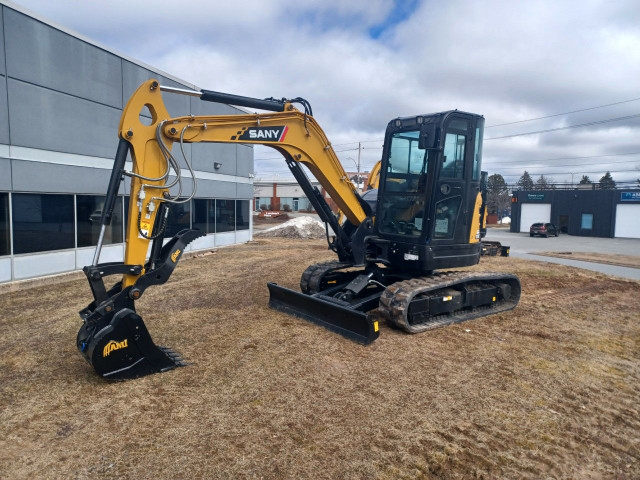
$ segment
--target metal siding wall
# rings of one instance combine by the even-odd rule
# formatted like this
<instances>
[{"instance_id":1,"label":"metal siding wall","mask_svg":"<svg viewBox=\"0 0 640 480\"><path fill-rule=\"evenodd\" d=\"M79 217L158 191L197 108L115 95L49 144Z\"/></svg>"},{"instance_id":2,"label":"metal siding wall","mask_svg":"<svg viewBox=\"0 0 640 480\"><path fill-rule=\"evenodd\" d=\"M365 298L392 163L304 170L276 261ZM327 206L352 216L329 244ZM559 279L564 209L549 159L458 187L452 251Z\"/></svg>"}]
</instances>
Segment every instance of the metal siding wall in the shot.
<instances>
[{"instance_id":1,"label":"metal siding wall","mask_svg":"<svg viewBox=\"0 0 640 480\"><path fill-rule=\"evenodd\" d=\"M0 258L0 282L7 282L11 280L11 258Z\"/></svg>"},{"instance_id":2,"label":"metal siding wall","mask_svg":"<svg viewBox=\"0 0 640 480\"><path fill-rule=\"evenodd\" d=\"M72 271L76 269L75 254L75 250L68 250L55 252L30 255L18 256L14 258L14 279L18 280L59 273Z\"/></svg>"},{"instance_id":3,"label":"metal siding wall","mask_svg":"<svg viewBox=\"0 0 640 480\"><path fill-rule=\"evenodd\" d=\"M4 13L5 7L2 5L0 5L0 74L5 76L5 62L4 29Z\"/></svg>"},{"instance_id":4,"label":"metal siding wall","mask_svg":"<svg viewBox=\"0 0 640 480\"><path fill-rule=\"evenodd\" d=\"M236 174L237 176L248 177L253 173L253 147L249 146L241 145L237 145L237 156L236 154L237 165Z\"/></svg>"},{"instance_id":5,"label":"metal siding wall","mask_svg":"<svg viewBox=\"0 0 640 480\"><path fill-rule=\"evenodd\" d=\"M197 170L205 171L223 174L236 175L237 169L237 146L233 144L223 144L201 143L192 145L193 168ZM239 113L239 110L224 104L202 101L194 97L188 97L191 102L191 113L194 115L229 115ZM217 171L214 167L215 161L223 165Z\"/></svg>"},{"instance_id":6,"label":"metal siding wall","mask_svg":"<svg viewBox=\"0 0 640 480\"><path fill-rule=\"evenodd\" d=\"M9 77L22 80L117 108L122 108L121 60L116 56L13 10L5 8L4 16L6 36L10 39L6 46L7 72Z\"/></svg>"},{"instance_id":7,"label":"metal siding wall","mask_svg":"<svg viewBox=\"0 0 640 480\"><path fill-rule=\"evenodd\" d=\"M5 144L9 144L9 121L7 99L7 92L6 77L0 75L0 143Z\"/></svg>"},{"instance_id":8,"label":"metal siding wall","mask_svg":"<svg viewBox=\"0 0 640 480\"><path fill-rule=\"evenodd\" d=\"M13 155L33 160L19 160L0 157L0 190L28 192L104 195L111 170L102 168L56 164L67 157L52 156L46 152L68 153L101 158L113 158L117 144L117 127L123 105L139 84L150 78L157 78L162 84L180 87L185 86L57 29L3 5L0 9L0 144L16 146ZM82 266L93 252L91 248L19 256L1 259L0 281L9 281L13 264L13 280L69 271ZM253 171L253 147L225 144L200 144L195 155L197 170L248 178ZM196 98L164 93L163 97L171 115L238 114L244 111L227 105L200 101ZM198 184L198 198L252 198L253 185L226 181L199 179ZM205 248L215 244L227 244L250 239L250 231L238 233L231 232L208 236ZM191 192L191 179L184 178L183 194ZM119 257L123 245L107 246ZM196 145L185 145L188 156ZM128 178L120 192L128 192ZM217 171L213 166L214 161L223 164ZM174 148L177 159L181 158L178 149ZM32 152L17 147L33 148Z\"/></svg>"},{"instance_id":9,"label":"metal siding wall","mask_svg":"<svg viewBox=\"0 0 640 480\"><path fill-rule=\"evenodd\" d=\"M22 192L76 193L81 194L88 194L105 195L111 171L104 169L88 168L39 162L12 160L13 191Z\"/></svg>"},{"instance_id":10,"label":"metal siding wall","mask_svg":"<svg viewBox=\"0 0 640 480\"><path fill-rule=\"evenodd\" d=\"M568 202L570 206L569 221L569 234L581 236L608 237L612 237L612 226L613 222L612 213L612 200L614 191L608 191L604 190L596 191L585 191L575 190L566 192ZM581 227L582 213L589 213L593 214L593 230L583 230Z\"/></svg>"},{"instance_id":11,"label":"metal siding wall","mask_svg":"<svg viewBox=\"0 0 640 480\"><path fill-rule=\"evenodd\" d=\"M291 197L295 198L306 197L305 193L299 185L295 184L277 184L277 197Z\"/></svg>"},{"instance_id":12,"label":"metal siding wall","mask_svg":"<svg viewBox=\"0 0 640 480\"><path fill-rule=\"evenodd\" d=\"M101 157L113 158L117 147L117 138L115 130L119 122L120 110L93 102L28 84L9 78L8 82L9 104L9 121L12 145Z\"/></svg>"},{"instance_id":13,"label":"metal siding wall","mask_svg":"<svg viewBox=\"0 0 640 480\"><path fill-rule=\"evenodd\" d=\"M0 158L0 190L12 190L11 173L11 160L4 158Z\"/></svg>"},{"instance_id":14,"label":"metal siding wall","mask_svg":"<svg viewBox=\"0 0 640 480\"><path fill-rule=\"evenodd\" d=\"M236 186L237 186L236 193L236 198L243 199L251 199L253 196L253 185L251 184L245 184L237 183Z\"/></svg>"},{"instance_id":15,"label":"metal siding wall","mask_svg":"<svg viewBox=\"0 0 640 480\"><path fill-rule=\"evenodd\" d=\"M192 144L192 150L193 168L197 170L222 174L232 175L236 175L236 145L230 144L201 144ZM221 164L220 169L215 169L214 164L216 162Z\"/></svg>"},{"instance_id":16,"label":"metal siding wall","mask_svg":"<svg viewBox=\"0 0 640 480\"><path fill-rule=\"evenodd\" d=\"M198 185L197 198L227 198L231 199L236 197L236 182L226 182L211 180L199 180Z\"/></svg>"}]
</instances>

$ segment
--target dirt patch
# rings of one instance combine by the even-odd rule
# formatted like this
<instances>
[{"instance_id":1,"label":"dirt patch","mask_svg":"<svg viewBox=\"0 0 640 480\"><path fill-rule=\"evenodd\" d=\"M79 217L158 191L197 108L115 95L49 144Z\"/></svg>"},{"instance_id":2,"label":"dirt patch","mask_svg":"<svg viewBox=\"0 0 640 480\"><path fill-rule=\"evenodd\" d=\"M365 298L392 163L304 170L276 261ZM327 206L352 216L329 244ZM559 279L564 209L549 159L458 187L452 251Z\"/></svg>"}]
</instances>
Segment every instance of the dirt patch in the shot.
<instances>
[{"instance_id":1,"label":"dirt patch","mask_svg":"<svg viewBox=\"0 0 640 480\"><path fill-rule=\"evenodd\" d=\"M286 222L271 228L254 233L256 236L265 237L279 237L305 239L318 239L326 237L325 227L323 223L309 216L296 217Z\"/></svg>"},{"instance_id":2,"label":"dirt patch","mask_svg":"<svg viewBox=\"0 0 640 480\"><path fill-rule=\"evenodd\" d=\"M137 306L157 344L172 346L194 365L130 382L110 383L97 378L74 347L80 322L76 312L87 304L90 294L85 280L2 295L0 301L0 469L2 478L252 478L276 479L555 478L640 478L640 295L640 283L567 267L500 257L485 258L476 269L518 273L524 286L520 306L512 311L413 336L383 326L380 338L368 347L360 346L319 327L268 308L267 280L295 288L307 264L334 259L322 240L261 239L250 244L220 249L216 254L183 261L168 284L148 290Z\"/></svg>"},{"instance_id":3,"label":"dirt patch","mask_svg":"<svg viewBox=\"0 0 640 480\"><path fill-rule=\"evenodd\" d=\"M286 213L280 213L280 215L273 217L261 217L257 215L253 215L253 221L254 225L274 225L282 223L292 218Z\"/></svg>"},{"instance_id":4,"label":"dirt patch","mask_svg":"<svg viewBox=\"0 0 640 480\"><path fill-rule=\"evenodd\" d=\"M640 256L612 254L589 252L536 252L531 254L560 258L563 258L582 261L605 264L635 268L640 268Z\"/></svg>"}]
</instances>

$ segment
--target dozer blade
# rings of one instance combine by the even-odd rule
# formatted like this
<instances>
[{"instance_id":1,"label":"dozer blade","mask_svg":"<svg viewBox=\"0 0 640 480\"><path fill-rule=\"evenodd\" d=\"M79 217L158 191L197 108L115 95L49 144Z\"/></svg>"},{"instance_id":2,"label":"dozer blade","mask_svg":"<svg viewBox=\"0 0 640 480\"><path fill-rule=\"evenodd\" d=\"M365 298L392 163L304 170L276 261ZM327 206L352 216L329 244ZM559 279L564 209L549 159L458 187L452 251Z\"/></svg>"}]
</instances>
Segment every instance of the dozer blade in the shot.
<instances>
[{"instance_id":1,"label":"dozer blade","mask_svg":"<svg viewBox=\"0 0 640 480\"><path fill-rule=\"evenodd\" d=\"M347 302L343 302L326 297L322 298L315 295L309 295L285 288L274 283L268 283L270 295L269 306L277 310L302 318L326 328L356 342L367 345L379 337L378 321L373 319L365 313L354 308L350 308Z\"/></svg>"},{"instance_id":2,"label":"dozer blade","mask_svg":"<svg viewBox=\"0 0 640 480\"><path fill-rule=\"evenodd\" d=\"M78 349L99 375L104 378L120 380L136 378L151 374L162 372L186 365L179 355L169 349L155 345L141 317L129 308L123 308L114 314L109 322L100 322L101 328L96 324L85 323L78 333L77 342Z\"/></svg>"}]
</instances>

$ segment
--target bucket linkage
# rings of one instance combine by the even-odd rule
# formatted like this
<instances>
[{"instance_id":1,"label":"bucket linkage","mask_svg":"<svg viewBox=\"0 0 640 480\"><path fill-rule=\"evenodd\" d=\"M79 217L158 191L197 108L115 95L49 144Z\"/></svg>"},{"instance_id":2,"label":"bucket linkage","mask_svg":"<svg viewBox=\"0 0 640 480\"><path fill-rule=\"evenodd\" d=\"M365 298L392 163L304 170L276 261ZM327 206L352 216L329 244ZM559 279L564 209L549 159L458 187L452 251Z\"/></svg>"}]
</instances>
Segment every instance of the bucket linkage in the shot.
<instances>
[{"instance_id":1,"label":"bucket linkage","mask_svg":"<svg viewBox=\"0 0 640 480\"><path fill-rule=\"evenodd\" d=\"M118 282L107 292L102 278L109 275L126 274L139 275L142 271L142 265L127 265L121 262L104 263L93 266L87 266L83 270L89 281L95 300L79 313L84 322L77 335L77 348L100 376L105 378L124 380L162 372L186 365L180 356L170 349L157 346L153 341L140 315L136 313L134 303L149 286L165 283L173 271L186 246L192 241L204 234L200 230L185 229L174 236L160 251L157 261L153 262L149 261L145 266L145 273L139 277L135 284L123 289L122 282Z\"/></svg>"}]
</instances>

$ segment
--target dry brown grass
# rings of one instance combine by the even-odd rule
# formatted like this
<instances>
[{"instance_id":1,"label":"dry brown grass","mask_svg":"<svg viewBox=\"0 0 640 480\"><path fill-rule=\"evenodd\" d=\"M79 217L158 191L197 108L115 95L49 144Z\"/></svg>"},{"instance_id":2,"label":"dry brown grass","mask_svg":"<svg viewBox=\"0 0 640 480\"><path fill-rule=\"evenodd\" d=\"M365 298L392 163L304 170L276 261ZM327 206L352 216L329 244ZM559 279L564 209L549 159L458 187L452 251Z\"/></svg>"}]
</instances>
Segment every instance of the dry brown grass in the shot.
<instances>
[{"instance_id":1,"label":"dry brown grass","mask_svg":"<svg viewBox=\"0 0 640 480\"><path fill-rule=\"evenodd\" d=\"M524 293L519 307L513 311L413 336L385 328L376 342L365 348L316 326L267 308L267 280L294 287L308 263L333 258L320 241L262 240L251 244L218 250L218 254L184 261L167 285L149 290L138 306L157 344L173 346L195 365L133 381L112 384L97 378L73 345L80 322L76 312L86 303L90 292L84 281L0 295L0 478L318 478L322 479L507 478L638 478L640 474L640 306L639 283L570 268L497 257L483 259L481 269L517 272L521 277Z\"/></svg>"},{"instance_id":2,"label":"dry brown grass","mask_svg":"<svg viewBox=\"0 0 640 480\"><path fill-rule=\"evenodd\" d=\"M628 267L635 268L640 268L640 256L602 253L592 252L535 252L534 255L539 255L583 261L605 264Z\"/></svg>"}]
</instances>

